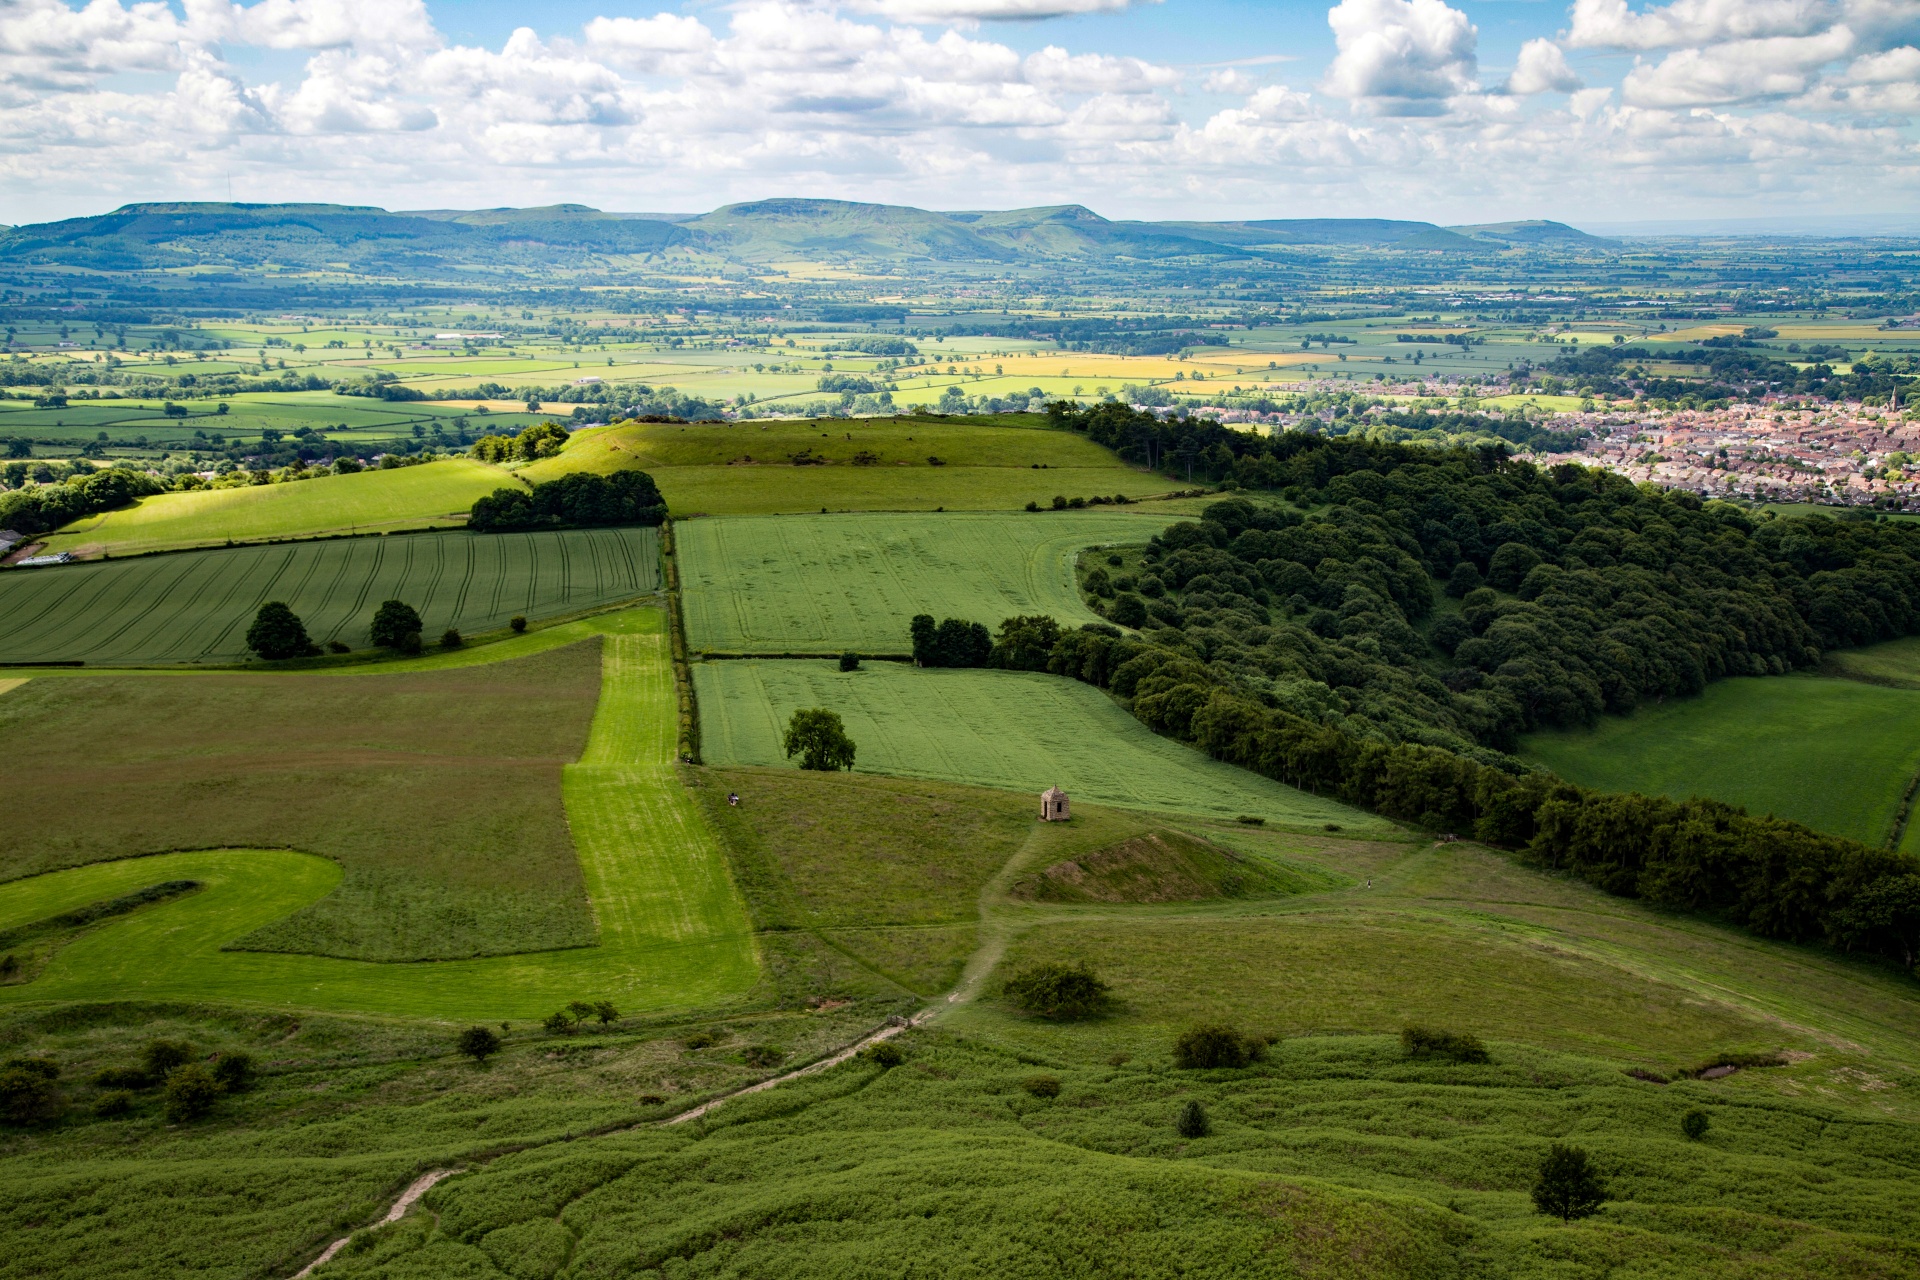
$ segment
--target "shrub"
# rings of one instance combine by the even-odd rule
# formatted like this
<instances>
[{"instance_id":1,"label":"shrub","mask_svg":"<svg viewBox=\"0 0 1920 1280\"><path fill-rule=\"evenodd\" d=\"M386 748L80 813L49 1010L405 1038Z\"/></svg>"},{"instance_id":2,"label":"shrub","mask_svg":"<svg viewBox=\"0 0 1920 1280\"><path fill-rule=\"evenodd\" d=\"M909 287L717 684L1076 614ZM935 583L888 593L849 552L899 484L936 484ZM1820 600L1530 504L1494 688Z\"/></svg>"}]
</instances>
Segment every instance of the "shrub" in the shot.
<instances>
[{"instance_id":1,"label":"shrub","mask_svg":"<svg viewBox=\"0 0 1920 1280\"><path fill-rule=\"evenodd\" d=\"M91 1083L98 1087L109 1089L141 1089L150 1086L154 1081L147 1072L138 1068L125 1067L121 1068L106 1068L96 1072L91 1078Z\"/></svg>"},{"instance_id":2,"label":"shrub","mask_svg":"<svg viewBox=\"0 0 1920 1280\"><path fill-rule=\"evenodd\" d=\"M724 1036L716 1030L706 1030L691 1033L681 1038L684 1048L690 1051L695 1051L711 1047L721 1042Z\"/></svg>"},{"instance_id":3,"label":"shrub","mask_svg":"<svg viewBox=\"0 0 1920 1280\"><path fill-rule=\"evenodd\" d=\"M1069 1021L1093 1016L1105 1010L1111 1003L1111 988L1085 963L1070 966L1056 963L1042 963L1018 971L1005 980L1001 989L1008 1001L1023 1011L1056 1021Z\"/></svg>"},{"instance_id":4,"label":"shrub","mask_svg":"<svg viewBox=\"0 0 1920 1280\"><path fill-rule=\"evenodd\" d=\"M1226 1026L1214 1024L1193 1027L1183 1033L1175 1042L1173 1050L1174 1066L1183 1069L1239 1069L1264 1057L1264 1042Z\"/></svg>"},{"instance_id":5,"label":"shrub","mask_svg":"<svg viewBox=\"0 0 1920 1280\"><path fill-rule=\"evenodd\" d=\"M459 1052L482 1064L491 1056L500 1051L502 1044L500 1037L489 1028L482 1026L473 1026L461 1032L455 1044Z\"/></svg>"},{"instance_id":6,"label":"shrub","mask_svg":"<svg viewBox=\"0 0 1920 1280\"><path fill-rule=\"evenodd\" d=\"M396 599L389 599L378 607L371 625L371 639L376 646L414 652L419 651L422 622L417 612L410 606Z\"/></svg>"},{"instance_id":7,"label":"shrub","mask_svg":"<svg viewBox=\"0 0 1920 1280\"><path fill-rule=\"evenodd\" d=\"M17 956L9 951L0 961L0 980L11 978L19 971L20 966Z\"/></svg>"},{"instance_id":8,"label":"shrub","mask_svg":"<svg viewBox=\"0 0 1920 1280\"><path fill-rule=\"evenodd\" d=\"M843 672L857 671L860 667L860 657L856 652L848 651L841 654L839 660L839 670Z\"/></svg>"},{"instance_id":9,"label":"shrub","mask_svg":"<svg viewBox=\"0 0 1920 1280\"><path fill-rule=\"evenodd\" d=\"M1176 1115L1175 1128L1180 1137L1191 1140L1208 1136L1211 1131L1210 1121L1204 1108L1197 1100L1189 1099L1182 1104Z\"/></svg>"},{"instance_id":10,"label":"shrub","mask_svg":"<svg viewBox=\"0 0 1920 1280\"><path fill-rule=\"evenodd\" d=\"M551 1034L572 1034L575 1029L575 1021L564 1009L549 1015L542 1023L544 1030Z\"/></svg>"},{"instance_id":11,"label":"shrub","mask_svg":"<svg viewBox=\"0 0 1920 1280\"><path fill-rule=\"evenodd\" d=\"M251 1055L242 1051L224 1052L213 1064L212 1075L224 1091L231 1093L244 1092L251 1087L255 1072L255 1064Z\"/></svg>"},{"instance_id":12,"label":"shrub","mask_svg":"<svg viewBox=\"0 0 1920 1280\"><path fill-rule=\"evenodd\" d=\"M1710 1129L1710 1119L1707 1113L1697 1108L1686 1112L1681 1121L1681 1131L1690 1140L1697 1141L1703 1138Z\"/></svg>"},{"instance_id":13,"label":"shrub","mask_svg":"<svg viewBox=\"0 0 1920 1280\"><path fill-rule=\"evenodd\" d=\"M157 1080L163 1079L175 1069L191 1061L195 1055L193 1047L188 1043L163 1040L153 1040L146 1045L142 1054L147 1076Z\"/></svg>"},{"instance_id":14,"label":"shrub","mask_svg":"<svg viewBox=\"0 0 1920 1280\"><path fill-rule=\"evenodd\" d=\"M338 640L333 640L328 643L327 648L330 653L339 654L345 654L350 652L350 646L343 642Z\"/></svg>"},{"instance_id":15,"label":"shrub","mask_svg":"<svg viewBox=\"0 0 1920 1280\"><path fill-rule=\"evenodd\" d=\"M858 1055L861 1059L879 1067L883 1070L889 1070L902 1064L905 1060L905 1054L898 1046L888 1041L880 1041L865 1047Z\"/></svg>"},{"instance_id":16,"label":"shrub","mask_svg":"<svg viewBox=\"0 0 1920 1280\"><path fill-rule=\"evenodd\" d=\"M784 1051L770 1045L750 1045L743 1052L743 1059L746 1065L757 1068L771 1068L783 1061L786 1055Z\"/></svg>"},{"instance_id":17,"label":"shrub","mask_svg":"<svg viewBox=\"0 0 1920 1280\"><path fill-rule=\"evenodd\" d=\"M248 648L265 660L283 660L318 652L309 637L302 622L284 602L270 601L260 606L245 638Z\"/></svg>"},{"instance_id":18,"label":"shrub","mask_svg":"<svg viewBox=\"0 0 1920 1280\"><path fill-rule=\"evenodd\" d=\"M444 631L440 639L441 647L449 649L461 647L463 640L461 633L456 629L450 627Z\"/></svg>"},{"instance_id":19,"label":"shrub","mask_svg":"<svg viewBox=\"0 0 1920 1280\"><path fill-rule=\"evenodd\" d=\"M526 632L528 621L524 615L516 615L509 619L509 626L512 631L517 634Z\"/></svg>"},{"instance_id":20,"label":"shrub","mask_svg":"<svg viewBox=\"0 0 1920 1280\"><path fill-rule=\"evenodd\" d=\"M595 1005L585 1001L575 1000L568 1003L567 1012L576 1023L583 1023L588 1019L596 1015L597 1009Z\"/></svg>"},{"instance_id":21,"label":"shrub","mask_svg":"<svg viewBox=\"0 0 1920 1280\"><path fill-rule=\"evenodd\" d=\"M1401 1035L1403 1049L1410 1058L1439 1058L1461 1063L1487 1063L1491 1059L1483 1043L1473 1035L1416 1026L1406 1026Z\"/></svg>"},{"instance_id":22,"label":"shrub","mask_svg":"<svg viewBox=\"0 0 1920 1280\"><path fill-rule=\"evenodd\" d=\"M1051 1074L1035 1074L1025 1077L1021 1082L1021 1087L1029 1094L1037 1098L1051 1099L1057 1097L1061 1091L1061 1081Z\"/></svg>"},{"instance_id":23,"label":"shrub","mask_svg":"<svg viewBox=\"0 0 1920 1280\"><path fill-rule=\"evenodd\" d=\"M0 1121L10 1125L23 1126L48 1123L59 1118L66 1106L65 1098L55 1083L59 1074L58 1065L44 1058L13 1059L0 1067Z\"/></svg>"},{"instance_id":24,"label":"shrub","mask_svg":"<svg viewBox=\"0 0 1920 1280\"><path fill-rule=\"evenodd\" d=\"M606 1001L594 1002L593 1013L603 1026L609 1026L618 1020L620 1016L618 1009L610 1002Z\"/></svg>"},{"instance_id":25,"label":"shrub","mask_svg":"<svg viewBox=\"0 0 1920 1280\"><path fill-rule=\"evenodd\" d=\"M167 1120L177 1123L197 1119L211 1111L220 1093L220 1087L212 1073L198 1063L189 1063L175 1068L167 1077L165 1108Z\"/></svg>"},{"instance_id":26,"label":"shrub","mask_svg":"<svg viewBox=\"0 0 1920 1280\"><path fill-rule=\"evenodd\" d=\"M102 1094L94 1103L94 1115L103 1118L112 1118L128 1114L133 1109L134 1095L126 1090L114 1090Z\"/></svg>"},{"instance_id":27,"label":"shrub","mask_svg":"<svg viewBox=\"0 0 1920 1280\"><path fill-rule=\"evenodd\" d=\"M1583 1149L1554 1143L1541 1165L1537 1182L1532 1190L1532 1200L1540 1213L1561 1217L1566 1222L1595 1213L1606 1198L1606 1189L1587 1153Z\"/></svg>"}]
</instances>

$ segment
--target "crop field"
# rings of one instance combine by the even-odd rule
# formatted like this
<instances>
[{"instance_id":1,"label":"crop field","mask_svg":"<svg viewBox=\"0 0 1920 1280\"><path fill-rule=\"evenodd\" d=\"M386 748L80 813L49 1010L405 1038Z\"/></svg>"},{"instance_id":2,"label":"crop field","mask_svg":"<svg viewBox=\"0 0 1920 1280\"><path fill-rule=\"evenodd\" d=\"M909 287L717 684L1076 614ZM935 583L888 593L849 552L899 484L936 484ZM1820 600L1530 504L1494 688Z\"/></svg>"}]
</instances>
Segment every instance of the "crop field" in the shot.
<instances>
[{"instance_id":1,"label":"crop field","mask_svg":"<svg viewBox=\"0 0 1920 1280\"><path fill-rule=\"evenodd\" d=\"M540 1017L573 998L608 999L633 1010L721 1003L752 985L758 972L745 914L705 820L673 772L674 699L660 611L638 609L607 623L599 700L579 763L566 766L563 798L578 857L571 893L563 883L530 894L526 853L510 835L493 837L519 897L590 908L593 929L566 949L412 964L369 963L327 956L224 949L287 920L343 883L339 863L286 849L230 848L107 861L0 884L0 929L44 918L167 879L198 879L202 890L111 921L69 943L33 982L0 987L0 1002L58 999L214 1000L239 1005L343 1010L449 1018ZM395 676L310 677L334 686L336 695L380 699ZM392 796L390 824L431 830L435 816L416 799ZM189 694L212 677L173 681L129 676ZM530 727L494 710L490 718L508 735ZM558 762L544 772L549 795L558 789ZM440 702L465 702L454 688ZM494 801L511 810L513 796Z\"/></svg>"},{"instance_id":2,"label":"crop field","mask_svg":"<svg viewBox=\"0 0 1920 1280\"><path fill-rule=\"evenodd\" d=\"M1168 491L1170 481L1127 465L1106 450L1073 433L1048 429L1039 415L1010 415L997 426L964 419L908 418L747 422L724 424L642 424L581 430L561 455L522 467L519 474L535 482L579 469L600 473L640 466L654 476L675 515L742 515L853 511L1016 510L1033 501L1048 506L1053 497L1146 496Z\"/></svg>"},{"instance_id":3,"label":"crop field","mask_svg":"<svg viewBox=\"0 0 1920 1280\"><path fill-rule=\"evenodd\" d=\"M1068 627L1098 621L1081 600L1074 577L1074 556L1087 546L1144 542L1171 522L1166 515L1149 512L1097 512L739 517L689 521L675 527L688 640L697 649L727 652L906 652L909 620L918 613L958 617L992 626L1015 614L1049 614Z\"/></svg>"},{"instance_id":4,"label":"crop field","mask_svg":"<svg viewBox=\"0 0 1920 1280\"><path fill-rule=\"evenodd\" d=\"M474 501L500 487L518 487L509 472L464 456L391 470L374 470L289 483L153 495L130 506L78 521L46 539L46 552L67 551L80 556L118 555L238 542L386 531L434 522L462 521Z\"/></svg>"},{"instance_id":5,"label":"crop field","mask_svg":"<svg viewBox=\"0 0 1920 1280\"><path fill-rule=\"evenodd\" d=\"M1127 808L1227 818L1245 814L1294 825L1338 824L1348 830L1386 830L1383 821L1217 761L1152 733L1096 689L1058 676L981 670L922 670L902 663L870 662L857 672L841 673L836 664L799 660L726 660L694 666L704 758L721 766L785 764L780 747L780 731L796 708L822 706L839 713L858 748L857 771L939 779L1034 793L1057 784L1076 797Z\"/></svg>"},{"instance_id":6,"label":"crop field","mask_svg":"<svg viewBox=\"0 0 1920 1280\"><path fill-rule=\"evenodd\" d=\"M385 598L402 598L420 612L430 642L449 626L469 634L500 628L513 616L549 617L600 607L658 590L658 534L652 529L594 529L481 536L461 533L373 537L200 551L0 573L0 662L82 661L91 664L235 663L248 657L243 638L259 604L282 599L302 618L316 644L338 639L357 649L367 647L372 613Z\"/></svg>"},{"instance_id":7,"label":"crop field","mask_svg":"<svg viewBox=\"0 0 1920 1280\"><path fill-rule=\"evenodd\" d=\"M1595 729L1532 734L1523 742L1523 754L1573 781L1603 789L1666 795L1680 799L1699 794L1742 806L1757 814L1771 813L1877 846L1886 840L1902 795L1920 767L1920 691L1819 676L1798 675L1778 678L1735 678L1714 682L1701 696L1642 708L1630 716L1604 719ZM1910 823L1905 848L1915 849L1917 838Z\"/></svg>"}]
</instances>

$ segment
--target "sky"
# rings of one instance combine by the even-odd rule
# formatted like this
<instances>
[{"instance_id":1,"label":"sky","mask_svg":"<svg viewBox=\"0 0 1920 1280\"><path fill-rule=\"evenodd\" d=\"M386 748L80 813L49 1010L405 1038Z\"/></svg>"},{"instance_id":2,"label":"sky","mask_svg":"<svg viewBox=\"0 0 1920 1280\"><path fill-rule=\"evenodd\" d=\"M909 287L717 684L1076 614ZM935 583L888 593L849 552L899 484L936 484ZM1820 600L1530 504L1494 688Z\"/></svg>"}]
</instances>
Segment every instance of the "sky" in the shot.
<instances>
[{"instance_id":1,"label":"sky","mask_svg":"<svg viewBox=\"0 0 1920 1280\"><path fill-rule=\"evenodd\" d=\"M696 212L741 200L800 195L962 210L1081 203L1109 217L1207 219L1357 216L1472 223L1547 216L1580 225L1883 216L1920 220L1920 0L743 0L662 5L649 0L0 0L0 224L94 214L137 200L309 201L414 208L526 206L569 201L617 211Z\"/></svg>"}]
</instances>

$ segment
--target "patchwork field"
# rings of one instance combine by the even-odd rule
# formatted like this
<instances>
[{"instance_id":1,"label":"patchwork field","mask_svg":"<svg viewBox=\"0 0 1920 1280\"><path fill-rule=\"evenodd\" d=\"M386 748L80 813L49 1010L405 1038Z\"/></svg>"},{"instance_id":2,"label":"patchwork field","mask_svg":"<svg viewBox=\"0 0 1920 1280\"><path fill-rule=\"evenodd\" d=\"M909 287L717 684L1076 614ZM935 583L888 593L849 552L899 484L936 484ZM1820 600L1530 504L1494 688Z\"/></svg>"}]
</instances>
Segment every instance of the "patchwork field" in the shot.
<instances>
[{"instance_id":1,"label":"patchwork field","mask_svg":"<svg viewBox=\"0 0 1920 1280\"><path fill-rule=\"evenodd\" d=\"M1241 813L1299 827L1337 823L1346 830L1386 830L1383 821L1222 763L1154 734L1097 690L1072 680L1040 674L976 670L923 670L896 662L870 662L857 672L841 673L833 663L796 660L727 660L694 665L703 757L714 764L783 765L780 731L796 708L822 706L839 713L858 749L857 771L941 779L1033 793L1058 784L1076 798L1130 808L1233 819Z\"/></svg>"},{"instance_id":2,"label":"patchwork field","mask_svg":"<svg viewBox=\"0 0 1920 1280\"><path fill-rule=\"evenodd\" d=\"M994 425L960 419L916 418L742 422L723 424L636 424L580 430L561 455L525 466L518 474L535 483L577 469L602 473L638 466L653 475L676 516L771 514L835 511L1017 510L1032 502L1049 505L1053 497L1144 496L1168 491L1167 479L1128 466L1107 450L1071 432L1046 428L1040 415L1014 415Z\"/></svg>"},{"instance_id":3,"label":"patchwork field","mask_svg":"<svg viewBox=\"0 0 1920 1280\"><path fill-rule=\"evenodd\" d=\"M163 754L148 741L127 746L128 765L106 780L124 805L87 830L99 851L257 843L264 832L278 848L235 847L99 862L0 884L0 930L177 878L201 881L201 890L114 919L73 939L32 981L0 986L0 1000L193 1000L446 1018L541 1017L572 999L610 1000L629 1010L721 1004L752 986L758 971L744 910L703 816L673 772L674 698L660 611L638 610L605 621L605 660L588 644L523 662L430 676L53 679L51 699L85 695L90 684L142 687L139 696L190 698L204 688L244 680L286 693L285 722L252 725L247 734L278 741L279 754L256 743L239 765L195 756L192 746L215 731L184 736L171 774L140 757ZM375 758L370 782L326 770L339 746L312 738L314 700L369 699L392 705L393 732L452 738L446 717L468 717L505 741L590 729L577 765L540 759L524 787L474 758ZM570 679L572 714L558 717L522 697L518 706L487 700L490 688L544 672ZM18 873L77 860L58 847L59 833L76 829L48 807L19 828L44 844L39 863L15 862ZM420 965L229 949L265 945L391 960L450 954L442 939L464 928L472 942L457 954L519 952ZM353 809L369 788L379 788L379 830L363 813L356 829L329 830L325 813ZM325 945L347 930L369 936L383 923L420 925L412 936L391 928L386 950ZM185 809L172 830L150 831L133 819L139 801ZM546 845L525 838L526 810L546 821ZM416 721L425 689L441 708L442 723ZM565 936L535 936L544 910L568 926ZM210 786L230 804L179 803ZM136 766L160 778L157 786L123 785ZM4 736L34 731L32 707ZM216 829L251 818L249 831ZM353 730L369 731L364 707Z\"/></svg>"},{"instance_id":4,"label":"patchwork field","mask_svg":"<svg viewBox=\"0 0 1920 1280\"><path fill-rule=\"evenodd\" d=\"M46 552L66 551L82 556L126 554L236 542L375 532L462 520L474 501L500 487L518 487L510 474L499 468L467 458L451 458L416 466L320 478L292 483L154 495L127 507L75 522L46 539Z\"/></svg>"},{"instance_id":5,"label":"patchwork field","mask_svg":"<svg viewBox=\"0 0 1920 1280\"><path fill-rule=\"evenodd\" d=\"M248 657L243 638L259 604L282 599L302 618L316 644L336 640L364 649L373 612L385 598L403 598L420 612L429 641L451 626L468 634L500 628L513 616L549 617L600 607L658 590L658 534L652 529L590 529L486 536L454 533L362 538L201 551L0 573L0 662L84 661L89 664L232 663Z\"/></svg>"},{"instance_id":6,"label":"patchwork field","mask_svg":"<svg viewBox=\"0 0 1920 1280\"><path fill-rule=\"evenodd\" d=\"M746 517L692 521L675 526L688 640L695 649L734 652L906 652L909 619L918 613L966 618L993 626L1012 614L1047 613L1069 626L1098 621L1081 600L1072 571L1076 553L1087 546L1145 541L1171 522L1165 514L1105 512L1049 512L1036 514L852 515L803 517Z\"/></svg>"},{"instance_id":7,"label":"patchwork field","mask_svg":"<svg viewBox=\"0 0 1920 1280\"><path fill-rule=\"evenodd\" d=\"M1695 794L1723 800L1758 814L1773 813L1878 846L1887 839L1902 798L1920 767L1920 691L1821 676L1725 679L1709 686L1701 696L1643 708L1626 717L1608 717L1593 729L1533 734L1524 741L1524 754L1569 779L1595 788L1669 795L1680 800ZM1909 825L1906 849L1920 848L1920 835ZM1846 661L1873 664L1875 658L1849 655Z\"/></svg>"}]
</instances>

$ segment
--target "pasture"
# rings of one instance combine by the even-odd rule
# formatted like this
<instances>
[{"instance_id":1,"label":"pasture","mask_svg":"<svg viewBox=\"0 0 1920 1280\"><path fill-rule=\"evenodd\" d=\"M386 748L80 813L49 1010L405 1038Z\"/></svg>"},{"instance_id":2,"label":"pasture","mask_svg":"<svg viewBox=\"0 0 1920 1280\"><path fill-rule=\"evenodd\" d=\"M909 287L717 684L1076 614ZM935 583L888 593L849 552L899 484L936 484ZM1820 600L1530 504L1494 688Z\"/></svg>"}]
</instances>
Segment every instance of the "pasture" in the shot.
<instances>
[{"instance_id":1,"label":"pasture","mask_svg":"<svg viewBox=\"0 0 1920 1280\"><path fill-rule=\"evenodd\" d=\"M599 698L577 697L572 726L593 718L578 764L544 761L537 782L553 818L566 803L557 846L542 859L511 832L512 816L535 800L483 775L460 789L459 803L474 810L466 840L432 831L444 818L431 799L462 771L481 773L476 760L453 758L438 777L419 762L379 761L378 779L416 776L419 794L387 794L382 809L391 832L382 847L351 840L330 859L283 846L322 843L283 826L272 849L227 848L98 862L0 884L0 929L39 919L171 878L199 879L203 890L111 921L67 944L34 982L0 987L0 1002L115 999L212 1001L241 1006L355 1011L443 1019L539 1018L575 998L607 999L632 1010L724 1004L754 984L758 970L745 914L705 820L673 772L674 698L660 611L636 610L605 621L605 657L594 664L594 645L565 650L534 663L597 678ZM360 859L378 876L396 867L439 874L430 891L450 906L439 927L457 924L481 870L478 853L491 853L495 880L523 910L569 912L576 928L566 939L500 937L497 918L474 931L505 954L430 963L369 963L323 955L241 950L282 930L298 937L322 932L298 913L350 884ZM277 779L281 799L295 782L313 791L319 808L350 794L322 770L327 743L300 743L300 719L281 729L284 753L301 772ZM485 722L504 738L538 732L539 705L488 706L457 678L436 700ZM331 686L323 696L386 699L405 676L275 677L260 683L292 690L303 679ZM387 899L422 896L418 886L390 883L341 904L345 920L377 919ZM189 695L216 677L173 680L124 676ZM181 825L221 822L213 807L194 806ZM141 835L120 832L123 851L139 850ZM451 847L437 868L429 855L436 841ZM467 674L484 685L501 669ZM192 789L177 778L168 795ZM206 843L233 843L216 832Z\"/></svg>"},{"instance_id":2,"label":"pasture","mask_svg":"<svg viewBox=\"0 0 1920 1280\"><path fill-rule=\"evenodd\" d=\"M658 590L658 532L651 529L588 529L481 536L462 532L356 538L187 552L0 573L0 662L84 661L90 665L234 663L248 658L243 638L260 603L283 599L301 617L316 644L337 640L357 649L368 646L371 614L385 598L402 598L420 612L430 642L451 626L469 635L504 627L511 616L550 617L599 608Z\"/></svg>"},{"instance_id":3,"label":"pasture","mask_svg":"<svg viewBox=\"0 0 1920 1280\"><path fill-rule=\"evenodd\" d=\"M694 665L703 758L718 765L783 765L780 734L794 709L821 706L839 713L858 748L856 771L961 782L1033 794L1057 784L1076 798L1124 808L1231 819L1243 813L1286 825L1317 828L1331 822L1348 831L1388 831L1384 821L1223 763L1153 733L1093 687L1052 675L982 670L923 670L896 662L870 662L858 671L842 674L834 663L798 660L725 660Z\"/></svg>"},{"instance_id":4,"label":"pasture","mask_svg":"<svg viewBox=\"0 0 1920 1280\"><path fill-rule=\"evenodd\" d=\"M461 456L393 470L370 470L348 475L325 475L300 482L153 495L131 505L72 523L46 539L46 553L66 551L81 557L113 556L232 543L389 531L432 523L463 523L472 502L500 487L517 487L517 482L503 469Z\"/></svg>"},{"instance_id":5,"label":"pasture","mask_svg":"<svg viewBox=\"0 0 1920 1280\"><path fill-rule=\"evenodd\" d=\"M988 514L849 515L729 518L683 522L675 529L688 642L696 649L729 652L906 652L910 617L922 613L959 617L993 626L1015 614L1049 614L1068 627L1098 621L1080 598L1074 575L1075 556L1087 546L1144 542L1171 521L1164 513L1103 511Z\"/></svg>"},{"instance_id":6,"label":"pasture","mask_svg":"<svg viewBox=\"0 0 1920 1280\"><path fill-rule=\"evenodd\" d=\"M1920 768L1920 691L1823 676L1795 675L1772 678L1732 678L1712 683L1699 697L1643 707L1627 717L1607 717L1592 729L1535 733L1524 740L1522 754L1573 781L1603 790L1632 791L1673 797L1708 796L1762 814L1770 813L1876 846L1886 841L1902 796ZM1910 824L1904 848L1915 849L1916 836Z\"/></svg>"}]
</instances>

